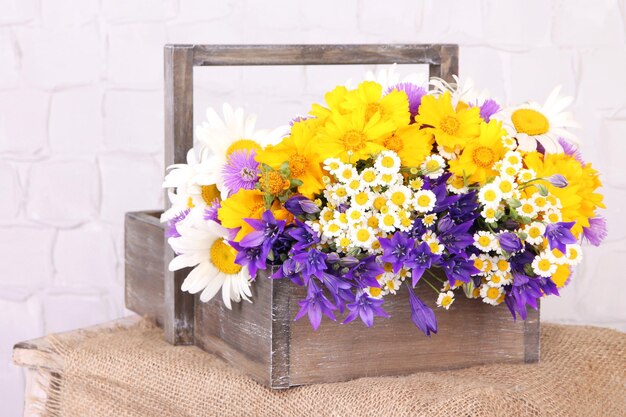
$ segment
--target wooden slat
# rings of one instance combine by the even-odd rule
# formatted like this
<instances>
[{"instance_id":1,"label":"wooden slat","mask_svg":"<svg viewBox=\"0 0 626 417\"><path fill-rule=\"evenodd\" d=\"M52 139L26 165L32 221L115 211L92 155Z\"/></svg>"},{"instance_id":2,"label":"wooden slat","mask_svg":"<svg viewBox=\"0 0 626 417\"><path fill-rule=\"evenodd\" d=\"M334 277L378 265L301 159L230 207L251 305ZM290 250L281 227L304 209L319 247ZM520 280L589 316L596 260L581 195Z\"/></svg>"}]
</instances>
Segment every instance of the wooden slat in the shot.
<instances>
[{"instance_id":1,"label":"wooden slat","mask_svg":"<svg viewBox=\"0 0 626 417\"><path fill-rule=\"evenodd\" d=\"M186 161L186 154L193 144L193 48L185 46L165 46L165 166ZM164 255L165 262L164 271L164 294L165 300L164 331L166 340L173 344L193 344L193 327L194 297L180 290L181 285L189 271L187 269L174 272L168 271L167 266L175 255L169 246L165 242ZM165 204L170 204L166 193Z\"/></svg>"},{"instance_id":2,"label":"wooden slat","mask_svg":"<svg viewBox=\"0 0 626 417\"><path fill-rule=\"evenodd\" d=\"M164 277L164 228L159 220L160 212L137 212L126 214L125 221L125 304L128 309L140 315L153 317L159 325L163 325L163 320L165 312Z\"/></svg>"}]
</instances>

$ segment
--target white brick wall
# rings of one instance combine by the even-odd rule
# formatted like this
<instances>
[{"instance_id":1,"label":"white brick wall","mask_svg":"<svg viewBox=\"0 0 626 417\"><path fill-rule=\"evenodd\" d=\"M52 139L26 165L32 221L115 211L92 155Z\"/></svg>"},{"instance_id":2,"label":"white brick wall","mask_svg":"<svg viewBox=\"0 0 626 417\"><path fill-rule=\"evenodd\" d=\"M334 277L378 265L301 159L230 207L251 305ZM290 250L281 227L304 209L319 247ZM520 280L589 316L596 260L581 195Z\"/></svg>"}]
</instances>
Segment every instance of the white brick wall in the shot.
<instances>
[{"instance_id":1,"label":"white brick wall","mask_svg":"<svg viewBox=\"0 0 626 417\"><path fill-rule=\"evenodd\" d=\"M543 99L554 83L562 83L566 92L576 97L575 112L581 123L587 158L604 171L610 229L609 244L600 249L589 249L573 283L558 297L543 302L542 319L610 326L626 330L622 260L626 249L626 164L622 161L626 147L626 83L625 2L621 0L584 1L536 0L521 2L488 0L420 1L321 0L316 2L235 0L214 2L191 0L0 0L0 258L3 267L0 276L0 395L4 416L20 414L22 374L9 363L12 343L51 332L83 326L123 315L123 212L161 207L160 180L162 172L162 44L167 43L326 43L455 42L461 45L461 72L503 100ZM307 110L308 103L333 83L359 77L362 68L313 68L202 69L197 72L196 117L203 117L205 106L228 100L257 111L265 128Z\"/></svg>"}]
</instances>

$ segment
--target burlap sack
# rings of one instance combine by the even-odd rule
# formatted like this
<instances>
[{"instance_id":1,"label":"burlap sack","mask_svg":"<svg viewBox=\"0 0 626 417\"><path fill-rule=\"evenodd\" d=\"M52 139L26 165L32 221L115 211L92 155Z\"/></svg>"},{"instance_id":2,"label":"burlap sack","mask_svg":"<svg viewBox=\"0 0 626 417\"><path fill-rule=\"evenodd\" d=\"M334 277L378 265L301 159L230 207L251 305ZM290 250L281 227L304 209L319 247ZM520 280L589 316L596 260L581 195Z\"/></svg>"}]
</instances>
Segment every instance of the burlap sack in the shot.
<instances>
[{"instance_id":1,"label":"burlap sack","mask_svg":"<svg viewBox=\"0 0 626 417\"><path fill-rule=\"evenodd\" d=\"M626 334L605 329L544 324L541 337L542 349L540 363L531 365L492 365L454 371L423 373L393 378L367 378L345 383L309 386L280 391L272 391L254 382L217 358L194 347L174 347L163 342L161 331L146 323L130 328L96 333L79 343L57 339L52 340L64 359L64 371L54 382L47 413L54 416L290 416L503 416L626 416Z\"/></svg>"}]
</instances>

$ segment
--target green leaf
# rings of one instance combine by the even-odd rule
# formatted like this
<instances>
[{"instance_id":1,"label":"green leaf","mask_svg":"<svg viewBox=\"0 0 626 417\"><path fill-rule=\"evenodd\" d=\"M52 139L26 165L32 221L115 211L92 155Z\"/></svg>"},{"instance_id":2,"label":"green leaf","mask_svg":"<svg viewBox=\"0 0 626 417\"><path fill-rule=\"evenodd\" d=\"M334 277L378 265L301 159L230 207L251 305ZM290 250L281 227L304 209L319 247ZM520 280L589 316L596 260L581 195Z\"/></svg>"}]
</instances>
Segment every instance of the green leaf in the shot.
<instances>
[{"instance_id":1,"label":"green leaf","mask_svg":"<svg viewBox=\"0 0 626 417\"><path fill-rule=\"evenodd\" d=\"M535 184L538 190L540 195L544 197L548 196L549 193L547 188L545 185L541 184Z\"/></svg>"},{"instance_id":2,"label":"green leaf","mask_svg":"<svg viewBox=\"0 0 626 417\"><path fill-rule=\"evenodd\" d=\"M521 207L522 204L521 203L518 199L510 199L506 201L511 208L516 208Z\"/></svg>"}]
</instances>

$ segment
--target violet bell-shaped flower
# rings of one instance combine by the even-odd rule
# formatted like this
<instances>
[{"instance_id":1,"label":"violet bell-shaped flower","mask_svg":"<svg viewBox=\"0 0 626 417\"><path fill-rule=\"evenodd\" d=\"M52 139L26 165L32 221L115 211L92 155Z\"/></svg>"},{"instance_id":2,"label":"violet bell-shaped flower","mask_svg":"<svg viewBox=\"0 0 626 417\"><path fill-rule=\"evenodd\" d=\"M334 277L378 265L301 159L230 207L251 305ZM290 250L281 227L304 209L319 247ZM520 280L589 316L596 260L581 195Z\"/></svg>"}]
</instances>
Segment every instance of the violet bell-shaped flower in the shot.
<instances>
[{"instance_id":1,"label":"violet bell-shaped flower","mask_svg":"<svg viewBox=\"0 0 626 417\"><path fill-rule=\"evenodd\" d=\"M350 312L343 322L345 324L354 320L359 316L363 322L367 327L371 327L375 316L383 317L387 318L391 316L381 307L385 300L380 299L376 299L369 296L363 291L359 289L355 301L346 305Z\"/></svg>"},{"instance_id":2,"label":"violet bell-shaped flower","mask_svg":"<svg viewBox=\"0 0 626 417\"><path fill-rule=\"evenodd\" d=\"M380 238L379 240L383 253L381 260L392 265L394 273L398 273L402 268L413 248L415 241L407 236L407 234L402 232L395 232L391 238Z\"/></svg>"},{"instance_id":3,"label":"violet bell-shaped flower","mask_svg":"<svg viewBox=\"0 0 626 417\"><path fill-rule=\"evenodd\" d=\"M296 195L289 198L284 204L285 208L291 213L296 216L303 216L307 214L313 214L317 213L321 210L314 202L307 198L301 195Z\"/></svg>"},{"instance_id":4,"label":"violet bell-shaped flower","mask_svg":"<svg viewBox=\"0 0 626 417\"><path fill-rule=\"evenodd\" d=\"M314 280L310 280L308 284L307 297L303 300L299 301L300 309L294 320L298 320L307 314L310 322L315 331L319 328L323 314L335 322L336 319L333 311L337 309L324 294L322 290L317 287Z\"/></svg>"},{"instance_id":5,"label":"violet bell-shaped flower","mask_svg":"<svg viewBox=\"0 0 626 417\"><path fill-rule=\"evenodd\" d=\"M559 223L548 224L544 233L544 235L548 240L550 250L558 249L561 253L566 254L566 244L573 244L577 243L577 240L570 230L574 226L575 222L557 222Z\"/></svg>"},{"instance_id":6,"label":"violet bell-shaped flower","mask_svg":"<svg viewBox=\"0 0 626 417\"><path fill-rule=\"evenodd\" d=\"M434 263L439 260L440 256L432 254L430 247L427 242L421 242L418 246L411 250L409 258L405 265L412 270L412 286L415 287L427 269L431 268Z\"/></svg>"},{"instance_id":7,"label":"violet bell-shaped flower","mask_svg":"<svg viewBox=\"0 0 626 417\"><path fill-rule=\"evenodd\" d=\"M242 247L249 248L262 246L263 252L267 255L272 246L284 230L286 222L283 220L277 220L274 216L271 210L266 210L262 215L262 220L248 218L244 219L254 230L245 236L238 244Z\"/></svg>"},{"instance_id":8,"label":"violet bell-shaped flower","mask_svg":"<svg viewBox=\"0 0 626 417\"><path fill-rule=\"evenodd\" d=\"M437 321L433 310L423 303L417 296L410 287L406 286L407 290L409 293L409 297L411 312L411 319L416 326L425 334L429 337L431 333L437 333Z\"/></svg>"},{"instance_id":9,"label":"violet bell-shaped flower","mask_svg":"<svg viewBox=\"0 0 626 417\"><path fill-rule=\"evenodd\" d=\"M522 242L518 236L514 233L508 232L500 233L497 237L501 248L507 252L512 253L519 251L523 248Z\"/></svg>"}]
</instances>

